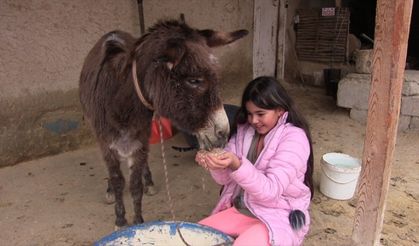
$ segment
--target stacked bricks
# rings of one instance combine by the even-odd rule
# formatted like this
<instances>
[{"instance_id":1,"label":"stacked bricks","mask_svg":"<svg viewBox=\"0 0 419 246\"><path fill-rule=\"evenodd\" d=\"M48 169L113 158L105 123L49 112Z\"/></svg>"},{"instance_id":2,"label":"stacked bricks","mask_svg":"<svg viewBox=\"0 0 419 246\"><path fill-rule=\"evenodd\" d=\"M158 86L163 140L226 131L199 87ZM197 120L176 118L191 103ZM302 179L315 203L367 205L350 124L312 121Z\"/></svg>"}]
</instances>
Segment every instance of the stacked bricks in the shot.
<instances>
[{"instance_id":1,"label":"stacked bricks","mask_svg":"<svg viewBox=\"0 0 419 246\"><path fill-rule=\"evenodd\" d=\"M371 55L365 54L367 51L362 52L363 58L357 58L356 62L357 64L355 71L357 73L350 73L340 80L338 85L337 100L337 106L350 109L350 117L362 123L366 123L367 119L368 99L370 91L371 77ZM404 131L410 129L419 129L419 70L405 70L404 83L403 83L401 107L399 120L398 131Z\"/></svg>"}]
</instances>

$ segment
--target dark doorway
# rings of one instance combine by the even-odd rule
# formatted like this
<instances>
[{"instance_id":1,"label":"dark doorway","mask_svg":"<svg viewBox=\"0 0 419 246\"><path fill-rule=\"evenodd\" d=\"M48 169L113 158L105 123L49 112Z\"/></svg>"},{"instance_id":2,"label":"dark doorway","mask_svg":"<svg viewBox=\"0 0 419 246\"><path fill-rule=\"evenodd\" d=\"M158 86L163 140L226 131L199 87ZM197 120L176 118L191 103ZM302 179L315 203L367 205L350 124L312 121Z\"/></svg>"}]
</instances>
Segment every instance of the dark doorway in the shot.
<instances>
[{"instance_id":1,"label":"dark doorway","mask_svg":"<svg viewBox=\"0 0 419 246\"><path fill-rule=\"evenodd\" d=\"M375 21L376 11L376 0L348 0L343 2L350 10L351 14L350 19L350 24L349 31L353 34L361 41L363 49L373 48L373 43L369 40L374 38ZM413 5L409 39L406 65L406 69L410 69L419 70L419 5L418 1L414 1Z\"/></svg>"}]
</instances>

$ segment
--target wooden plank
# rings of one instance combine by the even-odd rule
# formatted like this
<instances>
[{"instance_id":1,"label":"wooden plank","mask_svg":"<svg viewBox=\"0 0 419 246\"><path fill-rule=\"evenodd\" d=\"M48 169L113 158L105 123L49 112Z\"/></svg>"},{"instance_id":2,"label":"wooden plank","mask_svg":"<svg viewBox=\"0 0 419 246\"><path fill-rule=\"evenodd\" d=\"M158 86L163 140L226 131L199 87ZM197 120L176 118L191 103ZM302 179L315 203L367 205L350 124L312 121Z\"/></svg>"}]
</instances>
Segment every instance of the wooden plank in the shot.
<instances>
[{"instance_id":1,"label":"wooden plank","mask_svg":"<svg viewBox=\"0 0 419 246\"><path fill-rule=\"evenodd\" d=\"M144 15L144 9L143 0L137 0L137 4L139 17L140 31L140 35L144 35L145 33Z\"/></svg>"},{"instance_id":2,"label":"wooden plank","mask_svg":"<svg viewBox=\"0 0 419 246\"><path fill-rule=\"evenodd\" d=\"M253 52L253 77L257 77L263 75L275 76L276 70L277 41L278 29L278 16L279 0L254 0L254 29Z\"/></svg>"},{"instance_id":3,"label":"wooden plank","mask_svg":"<svg viewBox=\"0 0 419 246\"><path fill-rule=\"evenodd\" d=\"M366 135L364 145L361 176L358 187L358 200L356 208L352 238L352 245L379 245L390 178L390 173L397 131L398 119L400 111L401 95L406 57L409 30L413 0L377 0L375 35L373 57L373 64Z\"/></svg>"},{"instance_id":4,"label":"wooden plank","mask_svg":"<svg viewBox=\"0 0 419 246\"><path fill-rule=\"evenodd\" d=\"M276 70L277 78L281 80L284 79L285 63L286 38L287 33L286 29L287 25L287 14L288 6L287 1L283 0L280 0L279 5L278 29L277 46L277 65Z\"/></svg>"}]
</instances>

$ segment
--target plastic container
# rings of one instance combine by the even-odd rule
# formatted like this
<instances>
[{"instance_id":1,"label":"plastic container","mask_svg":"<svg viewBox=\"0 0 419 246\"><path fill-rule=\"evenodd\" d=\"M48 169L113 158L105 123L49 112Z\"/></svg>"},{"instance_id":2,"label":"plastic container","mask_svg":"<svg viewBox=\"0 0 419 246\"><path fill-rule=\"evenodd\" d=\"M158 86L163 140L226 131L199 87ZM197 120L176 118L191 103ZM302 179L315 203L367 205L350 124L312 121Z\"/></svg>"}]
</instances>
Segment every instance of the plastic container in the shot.
<instances>
[{"instance_id":1,"label":"plastic container","mask_svg":"<svg viewBox=\"0 0 419 246\"><path fill-rule=\"evenodd\" d=\"M358 159L346 154L332 152L323 155L321 161L321 168L320 191L325 195L333 199L342 200L347 200L352 198L354 194L357 184L359 176L361 169L361 161Z\"/></svg>"},{"instance_id":2,"label":"plastic container","mask_svg":"<svg viewBox=\"0 0 419 246\"><path fill-rule=\"evenodd\" d=\"M153 221L146 223L132 226L115 232L101 239L94 244L96 246L125 245L136 246L134 245L174 246L179 245L183 246L188 245L232 245L234 239L231 237L221 232L210 227L198 224L180 221Z\"/></svg>"}]
</instances>

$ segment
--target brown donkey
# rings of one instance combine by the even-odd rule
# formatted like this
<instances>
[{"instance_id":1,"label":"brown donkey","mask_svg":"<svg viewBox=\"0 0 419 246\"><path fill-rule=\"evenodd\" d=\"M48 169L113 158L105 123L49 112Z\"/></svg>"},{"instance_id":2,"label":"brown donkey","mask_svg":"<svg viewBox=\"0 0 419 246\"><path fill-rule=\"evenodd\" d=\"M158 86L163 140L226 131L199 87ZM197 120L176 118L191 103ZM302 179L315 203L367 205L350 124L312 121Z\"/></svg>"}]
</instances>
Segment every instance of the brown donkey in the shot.
<instances>
[{"instance_id":1,"label":"brown donkey","mask_svg":"<svg viewBox=\"0 0 419 246\"><path fill-rule=\"evenodd\" d=\"M229 124L220 98L216 59L209 48L228 44L248 34L247 30L240 30L229 33L206 30L197 30L184 23L173 20L165 20L157 23L149 29L147 33L138 39L125 32L114 31L104 35L95 45L86 58L80 75L80 99L84 113L94 131L107 166L109 177L107 196L113 195L115 200L116 226L121 227L127 224L123 199L125 181L119 165L124 160L128 165L130 173L129 186L134 205L134 224L143 223L142 210L142 192L153 193L153 183L151 173L147 163L151 122L154 114L169 118L177 129L196 135L201 149L210 149L223 146L226 142L229 132ZM145 187L141 178L144 177Z\"/></svg>"}]
</instances>

